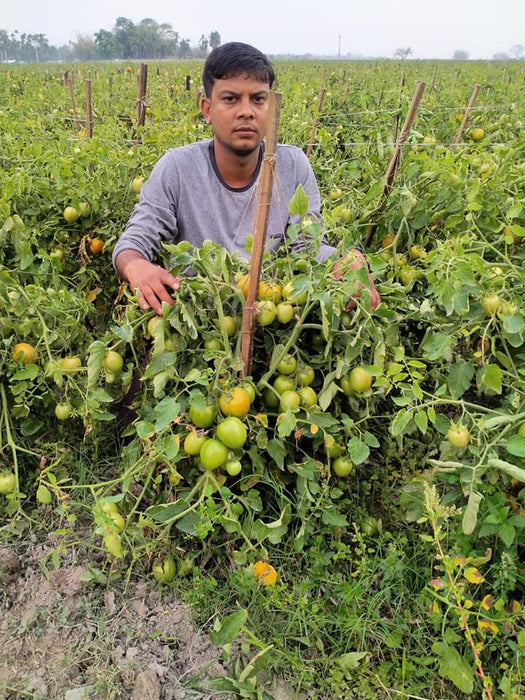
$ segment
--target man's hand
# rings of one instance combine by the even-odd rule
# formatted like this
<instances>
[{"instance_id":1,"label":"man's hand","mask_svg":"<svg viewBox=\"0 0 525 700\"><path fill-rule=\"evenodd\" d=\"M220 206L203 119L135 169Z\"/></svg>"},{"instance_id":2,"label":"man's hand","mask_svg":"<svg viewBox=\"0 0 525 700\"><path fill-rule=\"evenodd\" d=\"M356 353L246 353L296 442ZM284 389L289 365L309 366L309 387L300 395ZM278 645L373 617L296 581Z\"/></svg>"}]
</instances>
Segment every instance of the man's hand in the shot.
<instances>
[{"instance_id":1,"label":"man's hand","mask_svg":"<svg viewBox=\"0 0 525 700\"><path fill-rule=\"evenodd\" d=\"M353 249L343 258L335 263L333 270L334 279L340 280L348 269L360 269L367 264L364 256L358 249ZM381 299L369 272L368 274L371 308L373 312L381 303ZM357 300L360 296L360 289L364 288L360 282L358 290L352 299L349 300L345 308L348 311L356 308L357 304Z\"/></svg>"},{"instance_id":2,"label":"man's hand","mask_svg":"<svg viewBox=\"0 0 525 700\"><path fill-rule=\"evenodd\" d=\"M171 305L175 302L168 290L178 291L180 287L180 278L175 277L163 268L150 262L136 251L126 250L117 255L116 268L121 278L127 280L132 291L137 292L139 305L145 310L152 308L157 314L162 315L162 302L166 302Z\"/></svg>"}]
</instances>

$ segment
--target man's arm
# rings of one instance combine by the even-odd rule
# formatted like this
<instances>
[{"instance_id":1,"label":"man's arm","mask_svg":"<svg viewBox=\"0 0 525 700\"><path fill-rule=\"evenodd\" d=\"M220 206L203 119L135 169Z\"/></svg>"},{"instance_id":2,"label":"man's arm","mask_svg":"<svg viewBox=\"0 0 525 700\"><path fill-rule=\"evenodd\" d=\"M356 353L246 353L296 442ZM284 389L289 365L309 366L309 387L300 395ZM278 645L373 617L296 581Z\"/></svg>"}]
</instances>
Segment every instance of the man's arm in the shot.
<instances>
[{"instance_id":1,"label":"man's arm","mask_svg":"<svg viewBox=\"0 0 525 700\"><path fill-rule=\"evenodd\" d=\"M145 310L152 308L158 315L162 314L162 302L166 302L171 305L174 301L167 288L177 291L180 287L180 279L172 275L162 267L154 264L145 258L138 252L134 250L125 249L116 256L115 267L120 278L128 282L132 291L137 292L139 305Z\"/></svg>"}]
</instances>

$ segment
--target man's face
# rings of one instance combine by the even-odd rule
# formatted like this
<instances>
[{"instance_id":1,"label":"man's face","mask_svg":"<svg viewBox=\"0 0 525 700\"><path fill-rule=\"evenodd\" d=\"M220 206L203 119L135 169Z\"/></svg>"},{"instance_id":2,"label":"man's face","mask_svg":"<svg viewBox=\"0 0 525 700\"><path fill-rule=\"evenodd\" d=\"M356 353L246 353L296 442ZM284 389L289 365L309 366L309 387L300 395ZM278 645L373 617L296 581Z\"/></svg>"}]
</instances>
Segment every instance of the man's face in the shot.
<instances>
[{"instance_id":1,"label":"man's face","mask_svg":"<svg viewBox=\"0 0 525 700\"><path fill-rule=\"evenodd\" d=\"M215 138L224 148L237 155L248 155L258 148L266 132L268 113L268 100L270 89L269 84L258 80L246 74L242 74L237 76L218 80L214 83L211 96L203 98L201 104L201 110L208 124L212 126Z\"/></svg>"}]
</instances>

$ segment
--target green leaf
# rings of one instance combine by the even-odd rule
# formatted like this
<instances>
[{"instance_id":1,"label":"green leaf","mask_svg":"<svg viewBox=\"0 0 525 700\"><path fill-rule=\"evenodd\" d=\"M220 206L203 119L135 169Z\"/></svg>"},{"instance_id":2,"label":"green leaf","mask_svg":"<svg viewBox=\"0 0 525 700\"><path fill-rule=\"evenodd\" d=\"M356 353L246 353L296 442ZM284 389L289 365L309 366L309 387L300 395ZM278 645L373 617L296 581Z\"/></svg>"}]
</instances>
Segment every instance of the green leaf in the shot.
<instances>
[{"instance_id":1,"label":"green leaf","mask_svg":"<svg viewBox=\"0 0 525 700\"><path fill-rule=\"evenodd\" d=\"M180 405L177 399L172 397L168 397L161 400L155 407L155 413L156 417L155 426L155 431L159 432L172 423L180 414Z\"/></svg>"},{"instance_id":2,"label":"green leaf","mask_svg":"<svg viewBox=\"0 0 525 700\"><path fill-rule=\"evenodd\" d=\"M427 414L425 410L420 410L415 413L414 417L414 421L416 425L420 431L424 436L428 428L428 418Z\"/></svg>"},{"instance_id":3,"label":"green leaf","mask_svg":"<svg viewBox=\"0 0 525 700\"><path fill-rule=\"evenodd\" d=\"M355 436L351 438L348 444L348 450L351 458L355 465L360 464L366 460L369 457L370 451L369 447L357 437Z\"/></svg>"},{"instance_id":4,"label":"green leaf","mask_svg":"<svg viewBox=\"0 0 525 700\"><path fill-rule=\"evenodd\" d=\"M286 504L281 513L280 517L276 520L269 523L265 523L259 519L253 523L251 535L260 543L267 539L274 544L278 544L281 540L282 536L286 533L288 524L291 516L291 508L290 504Z\"/></svg>"},{"instance_id":5,"label":"green leaf","mask_svg":"<svg viewBox=\"0 0 525 700\"><path fill-rule=\"evenodd\" d=\"M33 379L37 377L39 373L39 368L35 365L30 365L18 371L13 375L12 380L19 381Z\"/></svg>"},{"instance_id":6,"label":"green leaf","mask_svg":"<svg viewBox=\"0 0 525 700\"><path fill-rule=\"evenodd\" d=\"M361 661L369 656L369 652L365 651L359 652L348 652L339 657L335 658L335 663L344 670L355 670L359 668Z\"/></svg>"},{"instance_id":7,"label":"green leaf","mask_svg":"<svg viewBox=\"0 0 525 700\"><path fill-rule=\"evenodd\" d=\"M459 398L469 389L475 370L473 366L463 361L459 361L450 368L449 375L447 379L447 383L451 397L455 399Z\"/></svg>"},{"instance_id":8,"label":"green leaf","mask_svg":"<svg viewBox=\"0 0 525 700\"><path fill-rule=\"evenodd\" d=\"M525 457L525 437L518 435L513 435L508 441L506 445L506 450L511 454L515 456L521 457Z\"/></svg>"},{"instance_id":9,"label":"green leaf","mask_svg":"<svg viewBox=\"0 0 525 700\"><path fill-rule=\"evenodd\" d=\"M321 517L321 521L326 525L330 525L334 527L344 527L348 526L348 520L340 513L333 507L328 508L323 508Z\"/></svg>"},{"instance_id":10,"label":"green leaf","mask_svg":"<svg viewBox=\"0 0 525 700\"><path fill-rule=\"evenodd\" d=\"M171 503L155 505L147 508L145 512L146 516L157 522L164 523L169 521L181 514L189 507L189 502L183 499L180 499Z\"/></svg>"},{"instance_id":11,"label":"green leaf","mask_svg":"<svg viewBox=\"0 0 525 700\"><path fill-rule=\"evenodd\" d=\"M444 642L435 642L432 647L433 651L439 655L441 659L438 672L440 676L447 678L453 682L461 691L467 694L472 693L473 688L474 672L467 660L459 654L455 647L449 645Z\"/></svg>"},{"instance_id":12,"label":"green leaf","mask_svg":"<svg viewBox=\"0 0 525 700\"><path fill-rule=\"evenodd\" d=\"M231 644L239 634L245 624L248 617L248 613L246 609L241 609L227 616L218 629L212 630L209 635L211 642L216 646L223 646L227 644Z\"/></svg>"},{"instance_id":13,"label":"green leaf","mask_svg":"<svg viewBox=\"0 0 525 700\"><path fill-rule=\"evenodd\" d=\"M509 547L514 543L516 535L516 531L514 526L509 522L504 522L498 529L498 534L506 546Z\"/></svg>"},{"instance_id":14,"label":"green leaf","mask_svg":"<svg viewBox=\"0 0 525 700\"><path fill-rule=\"evenodd\" d=\"M436 333L432 333L428 339L423 344L423 349L427 358L432 361L446 358L450 349L452 348L455 343L454 338L441 332Z\"/></svg>"},{"instance_id":15,"label":"green leaf","mask_svg":"<svg viewBox=\"0 0 525 700\"><path fill-rule=\"evenodd\" d=\"M477 383L480 390L484 388L496 394L502 394L502 369L497 365L491 364L481 367L477 374Z\"/></svg>"},{"instance_id":16,"label":"green leaf","mask_svg":"<svg viewBox=\"0 0 525 700\"><path fill-rule=\"evenodd\" d=\"M301 183L298 185L289 203L289 211L292 216L305 216L308 214L309 204L309 198L306 193Z\"/></svg>"},{"instance_id":17,"label":"green leaf","mask_svg":"<svg viewBox=\"0 0 525 700\"><path fill-rule=\"evenodd\" d=\"M284 469L284 460L286 452L284 444L282 440L278 440L275 438L269 440L267 446L267 450L269 454L276 463L281 470Z\"/></svg>"}]
</instances>

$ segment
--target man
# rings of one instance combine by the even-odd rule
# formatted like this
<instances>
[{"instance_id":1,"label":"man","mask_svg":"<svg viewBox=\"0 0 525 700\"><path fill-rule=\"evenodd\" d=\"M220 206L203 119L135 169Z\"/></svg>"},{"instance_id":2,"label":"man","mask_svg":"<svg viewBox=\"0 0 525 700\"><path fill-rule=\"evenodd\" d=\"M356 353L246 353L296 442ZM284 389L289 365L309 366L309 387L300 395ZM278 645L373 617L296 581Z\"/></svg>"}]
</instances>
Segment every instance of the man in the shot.
<instances>
[{"instance_id":1,"label":"man","mask_svg":"<svg viewBox=\"0 0 525 700\"><path fill-rule=\"evenodd\" d=\"M245 43L231 42L214 49L207 59L203 73L204 96L201 101L201 112L213 131L214 138L167 151L156 164L141 191L139 202L114 250L113 261L120 278L127 281L132 289L137 291L139 303L143 309L153 308L158 314L162 314L162 302L175 303L172 294L180 288L180 280L153 262L164 242L188 241L197 248L206 240L212 240L230 250L248 256L245 242L254 229L257 182L264 150L264 138L267 126L269 94L275 79L274 68L263 53ZM309 217L320 219L320 196L314 174L304 153L295 146L278 145L274 190L267 232L267 249L276 252L285 240L287 227L299 220L289 215L288 204L298 185L302 184L310 203ZM321 245L316 259L326 261L336 250L328 245ZM371 305L374 309L381 301L370 278ZM359 268L365 263L362 254L358 250L350 267ZM303 248L307 241L299 236L290 247ZM341 267L336 264L333 275L341 276Z\"/></svg>"}]
</instances>

